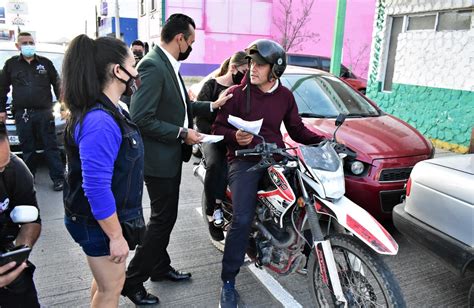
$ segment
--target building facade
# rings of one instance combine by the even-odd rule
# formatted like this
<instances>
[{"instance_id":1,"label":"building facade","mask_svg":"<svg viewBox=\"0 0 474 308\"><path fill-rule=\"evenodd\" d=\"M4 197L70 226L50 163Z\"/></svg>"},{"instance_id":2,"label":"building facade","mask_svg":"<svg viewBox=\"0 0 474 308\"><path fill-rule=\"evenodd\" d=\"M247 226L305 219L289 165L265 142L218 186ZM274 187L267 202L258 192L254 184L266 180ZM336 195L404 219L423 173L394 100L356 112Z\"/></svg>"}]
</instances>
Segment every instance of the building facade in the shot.
<instances>
[{"instance_id":1,"label":"building facade","mask_svg":"<svg viewBox=\"0 0 474 308\"><path fill-rule=\"evenodd\" d=\"M377 0L375 15L367 95L386 111L399 117L414 126L437 146L462 153L467 153L474 121L474 5L472 0Z\"/></svg>"},{"instance_id":2,"label":"building facade","mask_svg":"<svg viewBox=\"0 0 474 308\"><path fill-rule=\"evenodd\" d=\"M219 66L221 62L238 50L242 50L256 39L265 38L281 41L283 34L279 25L286 20L295 24L303 20L299 33L302 38L300 43L290 49L291 52L327 56L331 56L336 5L336 1L330 0L220 0L138 0L138 35L141 40L147 41L150 45L159 43L162 21L172 14L180 12L190 16L196 21L196 41L193 47L193 51L187 61L183 63L182 74L204 76ZM368 69L375 4L375 0L352 0L347 2L347 8L343 54L343 63L354 71L356 75L366 78ZM303 19L304 11L312 5L307 17ZM286 7L291 2L291 15L287 14Z\"/></svg>"},{"instance_id":3,"label":"building facade","mask_svg":"<svg viewBox=\"0 0 474 308\"><path fill-rule=\"evenodd\" d=\"M121 37L126 44L130 46L132 42L138 38L137 20L138 12L137 4L136 0L119 0L119 21ZM111 36L115 37L115 24L116 20L115 13L115 0L100 0L97 5L98 23L97 27L98 36Z\"/></svg>"}]
</instances>

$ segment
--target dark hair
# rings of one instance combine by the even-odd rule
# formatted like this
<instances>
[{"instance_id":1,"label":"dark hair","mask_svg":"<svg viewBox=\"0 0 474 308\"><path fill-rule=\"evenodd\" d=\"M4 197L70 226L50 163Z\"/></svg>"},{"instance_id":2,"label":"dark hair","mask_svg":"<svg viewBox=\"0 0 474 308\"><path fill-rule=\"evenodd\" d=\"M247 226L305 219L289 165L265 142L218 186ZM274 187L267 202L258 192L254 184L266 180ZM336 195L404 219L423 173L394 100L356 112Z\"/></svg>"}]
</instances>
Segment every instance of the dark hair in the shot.
<instances>
[{"instance_id":1,"label":"dark hair","mask_svg":"<svg viewBox=\"0 0 474 308\"><path fill-rule=\"evenodd\" d=\"M193 19L189 16L182 14L178 13L176 14L172 14L166 21L162 29L161 34L161 39L164 43L168 43L172 41L174 37L178 34L183 33L185 39L188 39L191 34L189 27L190 24L195 30L195 23Z\"/></svg>"},{"instance_id":2,"label":"dark hair","mask_svg":"<svg viewBox=\"0 0 474 308\"><path fill-rule=\"evenodd\" d=\"M107 83L113 76L110 70L110 66L114 64L121 64L123 65L129 51L125 43L118 39L110 37L101 37L94 40L85 35L79 35L71 41L63 61L61 97L70 111L73 122L81 120L89 108L94 105L101 94Z\"/></svg>"},{"instance_id":3,"label":"dark hair","mask_svg":"<svg viewBox=\"0 0 474 308\"><path fill-rule=\"evenodd\" d=\"M145 44L140 40L134 40L131 45L132 46L140 46L144 48L145 48Z\"/></svg>"},{"instance_id":4,"label":"dark hair","mask_svg":"<svg viewBox=\"0 0 474 308\"><path fill-rule=\"evenodd\" d=\"M243 51L238 51L229 58L228 58L221 64L219 72L217 73L215 77L219 77L224 75L228 72L230 65L235 64L233 65L240 66L246 64L248 64L248 60L246 58L247 54Z\"/></svg>"},{"instance_id":5,"label":"dark hair","mask_svg":"<svg viewBox=\"0 0 474 308\"><path fill-rule=\"evenodd\" d=\"M32 36L32 34L28 32L20 32L17 37L17 41L20 37L25 36Z\"/></svg>"},{"instance_id":6,"label":"dark hair","mask_svg":"<svg viewBox=\"0 0 474 308\"><path fill-rule=\"evenodd\" d=\"M7 129L5 123L6 122L0 122L0 142L3 142L8 140L8 136Z\"/></svg>"}]
</instances>

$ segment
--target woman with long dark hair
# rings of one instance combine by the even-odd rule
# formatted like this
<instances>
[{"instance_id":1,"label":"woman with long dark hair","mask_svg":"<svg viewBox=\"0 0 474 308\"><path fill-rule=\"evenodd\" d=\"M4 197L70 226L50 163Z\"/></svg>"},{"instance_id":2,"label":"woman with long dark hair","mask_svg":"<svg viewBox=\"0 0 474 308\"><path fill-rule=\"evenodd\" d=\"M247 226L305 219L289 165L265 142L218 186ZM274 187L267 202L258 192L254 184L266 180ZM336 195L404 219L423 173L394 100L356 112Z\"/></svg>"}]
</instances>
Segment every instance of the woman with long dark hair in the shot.
<instances>
[{"instance_id":1,"label":"woman with long dark hair","mask_svg":"<svg viewBox=\"0 0 474 308\"><path fill-rule=\"evenodd\" d=\"M65 133L65 146L67 158L67 171L64 191L65 225L72 238L82 247L93 275L91 291L91 307L117 307L124 282L126 261L130 249L134 249L144 224L141 202L143 186L143 143L137 127L130 120L128 113L118 105L120 95L132 95L139 85L139 78L132 53L123 42L115 38L103 37L93 40L85 35L79 35L71 43L65 56L62 73L62 98L70 112Z\"/></svg>"},{"instance_id":2,"label":"woman with long dark hair","mask_svg":"<svg viewBox=\"0 0 474 308\"><path fill-rule=\"evenodd\" d=\"M207 203L206 210L206 214L208 218L209 231L212 239L219 242L225 238L222 229L223 223L223 214L221 209L221 205L227 184L226 178L227 178L226 146L222 141L218 143L201 144L206 164L206 175L204 181L204 191ZM222 63L219 71L215 78L212 78L205 82L200 92L197 97L197 101L216 101L221 93L232 85L239 85L248 69L248 60L245 58L246 54L242 51L238 51L233 55ZM211 127L215 119L216 113L208 117L196 117L196 124L198 131L207 134L211 134Z\"/></svg>"}]
</instances>

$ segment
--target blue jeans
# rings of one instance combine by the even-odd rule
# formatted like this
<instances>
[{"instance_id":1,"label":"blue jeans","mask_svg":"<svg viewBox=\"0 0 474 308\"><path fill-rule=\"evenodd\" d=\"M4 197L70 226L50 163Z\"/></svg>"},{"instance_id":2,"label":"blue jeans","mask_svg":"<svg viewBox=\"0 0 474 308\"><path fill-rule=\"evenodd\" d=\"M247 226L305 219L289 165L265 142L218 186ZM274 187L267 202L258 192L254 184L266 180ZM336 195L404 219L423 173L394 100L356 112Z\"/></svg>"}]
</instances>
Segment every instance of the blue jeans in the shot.
<instances>
[{"instance_id":1,"label":"blue jeans","mask_svg":"<svg viewBox=\"0 0 474 308\"><path fill-rule=\"evenodd\" d=\"M74 221L68 217L64 218L65 225L67 229L74 241L80 245L87 256L93 257L97 257L110 255L109 243L109 239L100 226L101 225L88 223L87 220L78 220Z\"/></svg>"},{"instance_id":2,"label":"blue jeans","mask_svg":"<svg viewBox=\"0 0 474 308\"><path fill-rule=\"evenodd\" d=\"M257 191L260 180L266 171L266 169L260 169L256 171L247 172L248 169L256 164L256 162L251 162L235 160L229 164L229 183L232 194L233 217L230 229L227 234L222 265L221 280L235 282L235 278L239 272L240 268L243 263L248 243L251 226L255 215Z\"/></svg>"}]
</instances>

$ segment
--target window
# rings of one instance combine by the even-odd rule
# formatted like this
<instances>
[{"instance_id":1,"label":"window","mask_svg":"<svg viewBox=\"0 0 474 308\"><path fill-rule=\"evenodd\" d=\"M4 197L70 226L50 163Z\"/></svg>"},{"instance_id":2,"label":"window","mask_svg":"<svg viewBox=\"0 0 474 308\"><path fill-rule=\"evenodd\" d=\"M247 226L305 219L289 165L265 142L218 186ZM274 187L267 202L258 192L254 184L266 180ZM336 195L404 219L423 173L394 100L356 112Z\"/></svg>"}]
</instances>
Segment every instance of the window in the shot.
<instances>
[{"instance_id":1,"label":"window","mask_svg":"<svg viewBox=\"0 0 474 308\"><path fill-rule=\"evenodd\" d=\"M438 24L437 31L455 30L469 30L471 25L471 17L473 13L472 10L466 10L462 11L444 12L439 13Z\"/></svg>"},{"instance_id":2,"label":"window","mask_svg":"<svg viewBox=\"0 0 474 308\"><path fill-rule=\"evenodd\" d=\"M398 35L402 32L403 26L403 15L398 17L392 17L391 31L390 36L387 56L386 63L385 73L383 85L383 91L392 91L392 84L394 72L395 60L396 53L398 41Z\"/></svg>"},{"instance_id":3,"label":"window","mask_svg":"<svg viewBox=\"0 0 474 308\"><path fill-rule=\"evenodd\" d=\"M434 15L414 16L409 16L408 19L408 24L407 31L420 30L434 30L435 28L436 18L436 14L432 14Z\"/></svg>"}]
</instances>

